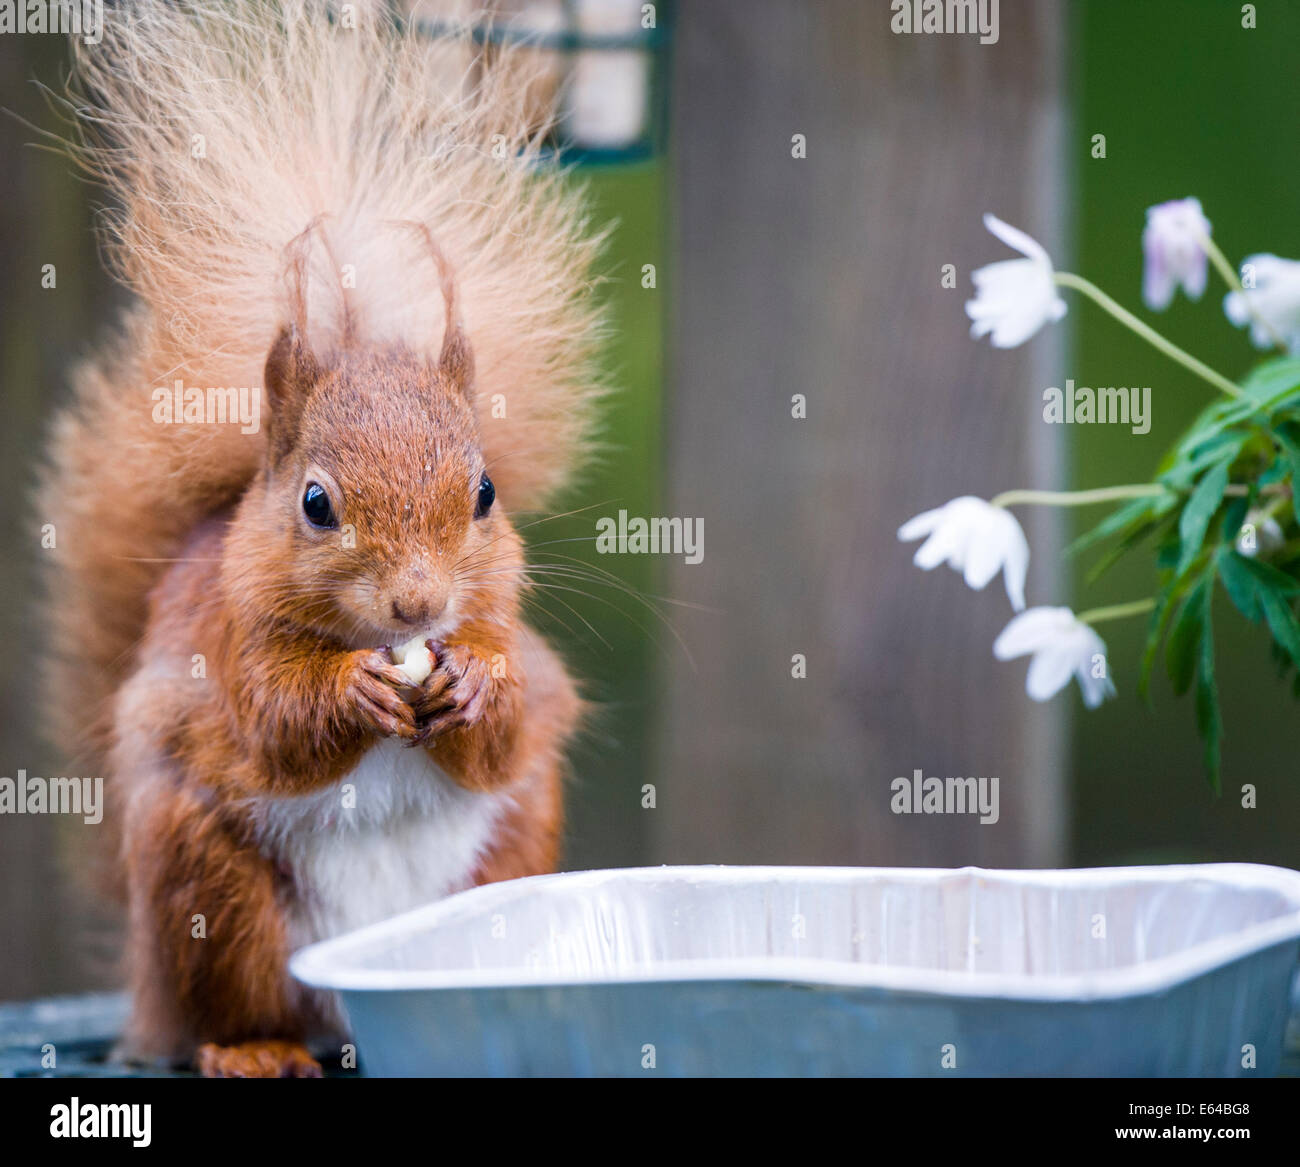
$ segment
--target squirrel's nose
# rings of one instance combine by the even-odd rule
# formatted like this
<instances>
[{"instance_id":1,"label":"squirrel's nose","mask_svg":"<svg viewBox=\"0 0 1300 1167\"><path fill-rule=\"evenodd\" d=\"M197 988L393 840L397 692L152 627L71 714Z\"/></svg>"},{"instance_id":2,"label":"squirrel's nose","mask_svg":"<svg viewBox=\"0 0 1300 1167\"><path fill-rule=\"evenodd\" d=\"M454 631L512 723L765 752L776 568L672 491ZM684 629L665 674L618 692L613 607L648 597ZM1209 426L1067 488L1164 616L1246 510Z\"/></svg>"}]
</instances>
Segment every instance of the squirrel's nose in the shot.
<instances>
[{"instance_id":1,"label":"squirrel's nose","mask_svg":"<svg viewBox=\"0 0 1300 1167\"><path fill-rule=\"evenodd\" d=\"M414 627L429 624L431 615L430 604L426 601L408 601L404 603L394 600L391 605L391 609L394 619L403 624Z\"/></svg>"},{"instance_id":2,"label":"squirrel's nose","mask_svg":"<svg viewBox=\"0 0 1300 1167\"><path fill-rule=\"evenodd\" d=\"M389 582L386 595L392 619L399 624L418 630L430 627L445 612L450 596L450 582L440 573L436 573L417 563Z\"/></svg>"}]
</instances>

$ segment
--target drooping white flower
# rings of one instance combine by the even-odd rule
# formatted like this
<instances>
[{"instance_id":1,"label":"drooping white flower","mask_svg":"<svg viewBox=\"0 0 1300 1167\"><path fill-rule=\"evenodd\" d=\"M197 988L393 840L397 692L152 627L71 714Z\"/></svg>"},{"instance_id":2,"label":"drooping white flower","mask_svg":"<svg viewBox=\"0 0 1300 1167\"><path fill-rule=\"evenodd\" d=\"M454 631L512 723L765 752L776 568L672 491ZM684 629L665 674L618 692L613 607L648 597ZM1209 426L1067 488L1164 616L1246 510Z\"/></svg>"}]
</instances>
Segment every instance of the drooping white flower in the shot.
<instances>
[{"instance_id":1,"label":"drooping white flower","mask_svg":"<svg viewBox=\"0 0 1300 1167\"><path fill-rule=\"evenodd\" d=\"M1078 681L1085 705L1093 709L1116 692L1108 673L1105 644L1092 628L1079 620L1068 607L1036 607L1014 617L998 637L993 646L994 656L1005 661L1032 653L1026 684L1027 694L1036 701L1046 701L1066 686L1073 676Z\"/></svg>"},{"instance_id":2,"label":"drooping white flower","mask_svg":"<svg viewBox=\"0 0 1300 1167\"><path fill-rule=\"evenodd\" d=\"M987 229L1009 246L1021 252L1027 258L999 261L971 272L977 295L964 306L972 321L971 336L977 338L991 333L991 344L1001 348L1015 347L1032 337L1044 324L1060 320L1067 312L1067 305L1057 292L1051 260L1044 248L1029 236L988 213L982 218Z\"/></svg>"},{"instance_id":3,"label":"drooping white flower","mask_svg":"<svg viewBox=\"0 0 1300 1167\"><path fill-rule=\"evenodd\" d=\"M1244 273L1249 271L1251 287L1228 293L1224 300L1224 311L1231 322L1239 328L1249 324L1251 340L1257 348L1268 349L1281 341L1292 353L1300 353L1300 261L1283 259L1271 254L1258 254L1247 257L1243 264Z\"/></svg>"},{"instance_id":4,"label":"drooping white flower","mask_svg":"<svg viewBox=\"0 0 1300 1167\"><path fill-rule=\"evenodd\" d=\"M1009 511L973 496L961 496L943 506L917 515L899 528L898 539L906 542L929 536L916 552L914 563L926 571L946 562L963 575L967 585L976 590L982 589L999 571L1003 572L1007 594L1014 609L1019 612L1025 605L1024 593L1029 557L1028 543L1018 522Z\"/></svg>"},{"instance_id":5,"label":"drooping white flower","mask_svg":"<svg viewBox=\"0 0 1300 1167\"><path fill-rule=\"evenodd\" d=\"M1146 225L1143 234L1144 265L1143 298L1148 307L1157 311L1167 309L1177 289L1180 285L1190 299L1199 300L1206 288L1208 259L1204 243L1211 233L1211 225L1205 217L1199 199L1187 198L1165 202L1148 208Z\"/></svg>"}]
</instances>

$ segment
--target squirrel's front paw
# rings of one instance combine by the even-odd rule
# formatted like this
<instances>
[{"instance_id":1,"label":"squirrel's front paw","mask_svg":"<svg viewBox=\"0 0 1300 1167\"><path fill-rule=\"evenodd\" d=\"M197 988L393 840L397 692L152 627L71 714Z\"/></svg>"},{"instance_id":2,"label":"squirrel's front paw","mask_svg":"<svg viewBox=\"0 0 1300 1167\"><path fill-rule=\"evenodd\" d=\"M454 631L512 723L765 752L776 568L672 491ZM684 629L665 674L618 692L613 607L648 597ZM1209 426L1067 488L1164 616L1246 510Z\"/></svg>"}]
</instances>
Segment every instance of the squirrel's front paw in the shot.
<instances>
[{"instance_id":1,"label":"squirrel's front paw","mask_svg":"<svg viewBox=\"0 0 1300 1167\"><path fill-rule=\"evenodd\" d=\"M495 682L489 662L465 645L436 646L430 643L430 648L436 653L437 667L425 682L413 703L417 732L408 744L419 745L451 729L479 724L486 715L492 699Z\"/></svg>"},{"instance_id":2,"label":"squirrel's front paw","mask_svg":"<svg viewBox=\"0 0 1300 1167\"><path fill-rule=\"evenodd\" d=\"M387 649L357 651L351 654L351 664L346 677L344 703L363 727L385 736L394 736L409 740L415 737L417 730L415 712L398 691L412 687L409 678L392 663Z\"/></svg>"}]
</instances>

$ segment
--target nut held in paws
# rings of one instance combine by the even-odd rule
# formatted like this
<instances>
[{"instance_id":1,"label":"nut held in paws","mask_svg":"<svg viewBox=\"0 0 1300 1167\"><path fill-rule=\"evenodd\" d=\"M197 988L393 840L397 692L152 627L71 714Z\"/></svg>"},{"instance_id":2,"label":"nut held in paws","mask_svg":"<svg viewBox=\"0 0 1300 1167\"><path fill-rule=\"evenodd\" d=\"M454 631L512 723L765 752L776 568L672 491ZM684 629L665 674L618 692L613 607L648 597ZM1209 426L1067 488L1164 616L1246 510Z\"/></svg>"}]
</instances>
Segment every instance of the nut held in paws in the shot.
<instances>
[{"instance_id":1,"label":"nut held in paws","mask_svg":"<svg viewBox=\"0 0 1300 1167\"><path fill-rule=\"evenodd\" d=\"M391 649L394 665L408 677L413 685L421 685L433 671L435 663L434 655L427 646L428 633L423 633L400 645Z\"/></svg>"}]
</instances>

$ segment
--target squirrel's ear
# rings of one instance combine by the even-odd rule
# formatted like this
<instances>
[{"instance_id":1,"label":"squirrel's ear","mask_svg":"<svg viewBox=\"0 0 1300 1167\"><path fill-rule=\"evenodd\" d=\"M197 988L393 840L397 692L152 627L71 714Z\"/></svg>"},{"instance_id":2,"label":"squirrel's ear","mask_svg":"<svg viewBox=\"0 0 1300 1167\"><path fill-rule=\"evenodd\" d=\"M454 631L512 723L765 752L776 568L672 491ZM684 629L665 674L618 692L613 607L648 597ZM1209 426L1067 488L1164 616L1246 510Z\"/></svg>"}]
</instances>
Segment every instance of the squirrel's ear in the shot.
<instances>
[{"instance_id":1,"label":"squirrel's ear","mask_svg":"<svg viewBox=\"0 0 1300 1167\"><path fill-rule=\"evenodd\" d=\"M296 325L286 325L279 333L269 352L265 368L264 379L270 412L270 448L276 462L292 447L303 406L320 376L320 368Z\"/></svg>"},{"instance_id":2,"label":"squirrel's ear","mask_svg":"<svg viewBox=\"0 0 1300 1167\"><path fill-rule=\"evenodd\" d=\"M468 338L462 325L458 322L447 327L438 362L438 373L467 397L472 397L474 376L474 357Z\"/></svg>"}]
</instances>

